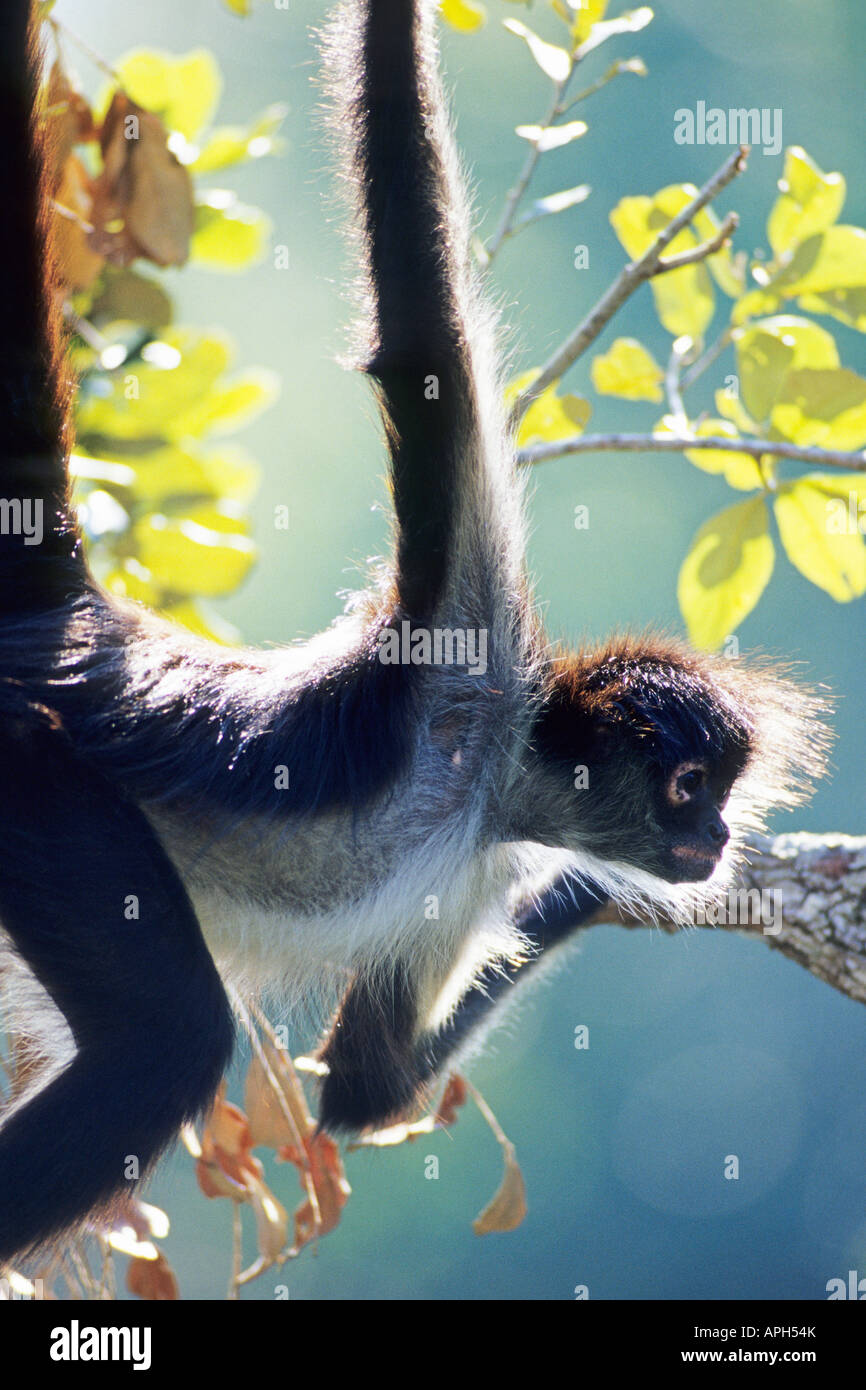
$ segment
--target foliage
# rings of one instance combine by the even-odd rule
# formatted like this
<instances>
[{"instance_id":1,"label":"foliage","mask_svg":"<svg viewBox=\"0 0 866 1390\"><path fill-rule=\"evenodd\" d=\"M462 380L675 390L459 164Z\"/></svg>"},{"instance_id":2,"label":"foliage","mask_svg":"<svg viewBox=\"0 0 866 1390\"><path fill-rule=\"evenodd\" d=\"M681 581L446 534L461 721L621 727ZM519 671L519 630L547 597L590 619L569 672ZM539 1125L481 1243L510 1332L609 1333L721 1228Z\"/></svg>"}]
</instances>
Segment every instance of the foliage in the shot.
<instances>
[{"instance_id":1,"label":"foliage","mask_svg":"<svg viewBox=\"0 0 866 1390\"><path fill-rule=\"evenodd\" d=\"M660 326L669 336L670 380L647 346L623 336L592 361L591 378L596 392L631 401L663 402L667 390L669 410L654 427L657 435L754 440L850 452L852 468L866 443L866 380L842 365L834 335L807 314L830 318L860 332L866 331L866 229L839 223L847 188L842 173L822 171L802 147L788 147L778 195L766 219L768 253L733 254L728 246L649 281ZM841 603L866 593L866 471L812 473L797 477L782 470L791 466L768 452L730 452L703 448L683 451L695 468L722 477L731 488L750 495L709 519L697 532L679 574L678 599L691 639L702 647L718 647L757 604L773 572L777 545L804 577ZM554 86L553 114L540 124L518 124L516 134L534 148L497 235L477 253L488 265L504 240L540 218L561 213L590 194L586 185L535 200L528 214L515 214L541 155L585 136L589 124L571 117L574 107L622 73L646 73L640 58L616 62L575 98L568 87L584 59L609 38L643 29L653 18L648 6L608 17L608 0L550 0L562 27L560 42L552 43L517 18L504 19L506 29L522 40L535 64ZM644 254L662 231L698 192L685 182L621 200L609 215L614 232L632 262ZM529 408L520 425L518 446L578 437L592 415L591 403L575 395L558 396L556 381ZM714 416L688 411L682 394L725 349L734 352L735 368L716 395ZM669 257L695 251L718 237L722 224L711 208L705 206L665 249ZM460 6L442 5L443 15L455 28L470 31ZM534 368L508 386L509 404L540 372ZM727 320L708 349L709 332L721 314Z\"/></svg>"},{"instance_id":2,"label":"foliage","mask_svg":"<svg viewBox=\"0 0 866 1390\"><path fill-rule=\"evenodd\" d=\"M75 330L72 358L78 378L72 470L80 516L94 571L110 591L150 604L202 635L233 641L233 630L208 609L206 600L235 591L255 559L247 510L257 487L257 467L244 451L221 438L243 427L276 398L277 378L261 368L232 373L230 339L175 325L172 299L158 279L138 269L142 261L160 268L188 263L231 274L252 267L266 255L271 225L259 209L242 205L230 190L205 186L197 181L280 149L278 132L287 108L275 103L245 126L212 126L223 84L218 65L206 49L177 56L143 48L120 59L103 91L90 103L72 84L63 57L70 35L51 17L59 52L45 92L44 120L50 125L56 244L66 312Z\"/></svg>"}]
</instances>

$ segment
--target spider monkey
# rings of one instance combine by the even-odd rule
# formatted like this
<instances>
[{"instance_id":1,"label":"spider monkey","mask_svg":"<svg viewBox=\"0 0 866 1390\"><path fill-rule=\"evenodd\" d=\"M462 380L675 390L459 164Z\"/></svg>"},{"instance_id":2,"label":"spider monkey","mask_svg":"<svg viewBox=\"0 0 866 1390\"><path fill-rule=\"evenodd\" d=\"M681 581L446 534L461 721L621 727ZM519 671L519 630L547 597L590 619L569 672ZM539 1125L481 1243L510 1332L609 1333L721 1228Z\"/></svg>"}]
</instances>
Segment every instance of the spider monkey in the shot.
<instances>
[{"instance_id":1,"label":"spider monkey","mask_svg":"<svg viewBox=\"0 0 866 1390\"><path fill-rule=\"evenodd\" d=\"M747 833L771 806L793 804L822 766L818 704L773 670L697 655L672 641L624 637L593 650L559 650L543 632L525 569L521 485L503 407L493 323L470 266L467 210L435 61L431 6L422 0L344 0L333 18L324 51L356 202L369 310L359 360L378 396L389 460L395 527L394 557L326 632L306 643L269 652L220 648L101 590L88 571L67 485L69 387L58 337L42 138L35 116L39 66L28 0L6 0L0 49L0 186L5 191L0 272L7 327L0 339L0 485L8 516L26 502L43 516L41 543L5 524L0 535L0 918L9 944L2 973L16 1028L47 1050L49 1026L60 1029L58 1060L6 1108L0 1133L0 1260L56 1237L124 1188L127 1155L145 1172L181 1126L208 1106L232 1051L234 1028L223 977L252 992L276 983L293 1002L343 997L325 1042L320 1122L331 1131L371 1126L406 1110L479 1027L525 957L559 943L600 896L685 915L697 894L715 891ZM438 634L483 633L487 662L385 659L395 633L429 656ZM130 894L140 906L134 922L123 911Z\"/></svg>"}]
</instances>

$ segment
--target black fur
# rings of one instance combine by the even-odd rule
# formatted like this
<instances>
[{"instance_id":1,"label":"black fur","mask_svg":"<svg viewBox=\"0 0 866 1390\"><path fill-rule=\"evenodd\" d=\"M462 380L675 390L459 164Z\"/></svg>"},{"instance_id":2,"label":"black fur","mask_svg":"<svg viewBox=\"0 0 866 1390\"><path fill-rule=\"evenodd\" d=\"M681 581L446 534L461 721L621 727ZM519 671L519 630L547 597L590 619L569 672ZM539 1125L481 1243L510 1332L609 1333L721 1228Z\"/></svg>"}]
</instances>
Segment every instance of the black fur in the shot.
<instances>
[{"instance_id":1,"label":"black fur","mask_svg":"<svg viewBox=\"0 0 866 1390\"><path fill-rule=\"evenodd\" d=\"M0 1262L52 1236L119 1191L132 1189L127 1162L134 1156L142 1177L185 1120L191 1120L208 1104L232 1052L233 1024L228 1002L181 881L140 811L72 751L64 733L36 711L26 720L5 710L0 740L4 785L0 806L0 838L5 862L0 881L0 919L29 967L68 1022L77 1055L37 1096L5 1118L0 1135ZM138 900L138 917L125 916L131 894Z\"/></svg>"}]
</instances>

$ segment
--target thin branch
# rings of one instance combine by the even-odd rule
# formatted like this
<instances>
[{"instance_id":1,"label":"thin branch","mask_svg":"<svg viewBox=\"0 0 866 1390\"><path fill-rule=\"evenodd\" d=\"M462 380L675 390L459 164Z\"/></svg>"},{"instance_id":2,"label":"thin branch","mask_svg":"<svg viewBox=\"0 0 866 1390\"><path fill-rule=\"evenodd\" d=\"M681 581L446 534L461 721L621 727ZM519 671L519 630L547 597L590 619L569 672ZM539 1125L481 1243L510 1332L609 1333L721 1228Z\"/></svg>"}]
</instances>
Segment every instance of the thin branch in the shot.
<instances>
[{"instance_id":1,"label":"thin branch","mask_svg":"<svg viewBox=\"0 0 866 1390\"><path fill-rule=\"evenodd\" d=\"M837 834L792 833L775 837L753 836L750 843L754 861L741 869L717 923L708 920L694 925L730 929L760 939L855 1001L866 1002L866 838ZM681 929L662 918L622 912L604 903L578 924L583 928L608 923L630 927L653 926L670 933Z\"/></svg>"},{"instance_id":2,"label":"thin branch","mask_svg":"<svg viewBox=\"0 0 866 1390\"><path fill-rule=\"evenodd\" d=\"M670 412L678 429L685 431L689 428L688 419L682 397L681 383L680 379L683 365L687 353L693 349L693 341L689 338L674 340L665 376L665 389Z\"/></svg>"},{"instance_id":3,"label":"thin branch","mask_svg":"<svg viewBox=\"0 0 866 1390\"><path fill-rule=\"evenodd\" d=\"M539 376L519 395L512 408L512 420L516 423L534 401L574 363L597 337L620 307L643 282L682 263L679 257L672 257L669 264L664 263L663 252L692 219L726 187L746 166L748 147L740 146L681 211L661 232L641 258L628 264L577 328L544 365ZM703 253L700 259L712 253L713 241L687 254L694 257L700 249Z\"/></svg>"},{"instance_id":4,"label":"thin branch","mask_svg":"<svg viewBox=\"0 0 866 1390\"><path fill-rule=\"evenodd\" d=\"M518 207L534 174L541 152L537 145L533 145L518 176L517 181L508 193L499 224L490 241L485 247L486 263L488 266L503 243L514 231L514 218ZM559 114L561 101L572 78L576 65L572 65L568 75L561 83L555 84L554 96L546 116L541 123L542 128L546 128L552 124Z\"/></svg>"},{"instance_id":5,"label":"thin branch","mask_svg":"<svg viewBox=\"0 0 866 1390\"><path fill-rule=\"evenodd\" d=\"M670 257L662 258L654 274L666 272L699 262L721 250L739 224L739 215L735 212L729 212L725 218L717 234L712 238L691 249Z\"/></svg>"},{"instance_id":6,"label":"thin branch","mask_svg":"<svg viewBox=\"0 0 866 1390\"><path fill-rule=\"evenodd\" d=\"M717 340L703 353L684 375L682 384L684 389L688 389L717 359L732 342L732 327L728 326L719 336Z\"/></svg>"},{"instance_id":7,"label":"thin branch","mask_svg":"<svg viewBox=\"0 0 866 1390\"><path fill-rule=\"evenodd\" d=\"M866 472L866 452L847 452L793 444L788 442L711 436L692 438L687 436L620 433L584 435L533 445L517 452L517 462L522 465L535 464L570 455L593 452L682 452L686 450L707 450L746 454L758 460L763 455L771 455L825 467L834 467L856 472Z\"/></svg>"},{"instance_id":8,"label":"thin branch","mask_svg":"<svg viewBox=\"0 0 866 1390\"><path fill-rule=\"evenodd\" d=\"M628 59L615 62L601 77L577 94L565 105L561 105L555 114L560 117L566 114L587 99L601 90L616 76L629 72L637 74L640 70L633 65L641 60L637 59Z\"/></svg>"}]
</instances>

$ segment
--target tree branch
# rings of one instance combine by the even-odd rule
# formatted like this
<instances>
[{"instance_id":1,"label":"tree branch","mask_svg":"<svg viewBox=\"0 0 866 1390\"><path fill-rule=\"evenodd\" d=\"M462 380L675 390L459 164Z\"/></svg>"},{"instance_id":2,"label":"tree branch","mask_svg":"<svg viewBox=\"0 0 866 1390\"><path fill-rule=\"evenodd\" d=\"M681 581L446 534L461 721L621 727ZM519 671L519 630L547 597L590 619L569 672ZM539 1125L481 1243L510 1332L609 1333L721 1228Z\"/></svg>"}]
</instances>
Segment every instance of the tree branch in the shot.
<instances>
[{"instance_id":1,"label":"tree branch","mask_svg":"<svg viewBox=\"0 0 866 1390\"><path fill-rule=\"evenodd\" d=\"M535 399L567 370L596 338L620 307L643 282L658 275L714 253L716 238L689 252L690 261L684 263L680 256L671 257L667 263L662 259L664 250L698 213L710 202L745 168L748 149L742 145L728 159L695 196L659 234L643 256L625 266L617 278L577 328L544 365L540 374L517 398L512 409L512 421L516 423Z\"/></svg>"},{"instance_id":2,"label":"tree branch","mask_svg":"<svg viewBox=\"0 0 866 1390\"><path fill-rule=\"evenodd\" d=\"M771 837L755 836L749 844L755 858L740 872L735 889L728 896L727 920L694 924L721 927L761 939L850 998L866 1004L866 838L833 833L822 835L797 833ZM603 923L634 927L657 926L670 933L681 929L670 922L622 913L604 904L579 924L581 928Z\"/></svg>"},{"instance_id":3,"label":"tree branch","mask_svg":"<svg viewBox=\"0 0 866 1390\"><path fill-rule=\"evenodd\" d=\"M612 434L583 435L532 445L517 452L518 464L535 464L570 455L593 452L682 452L686 450L707 450L746 454L758 459L763 455L772 455L825 467L835 467L856 472L866 472L866 452L827 450L812 446L801 446L782 441L759 440L721 436L706 436L691 438L687 436L622 433Z\"/></svg>"}]
</instances>

